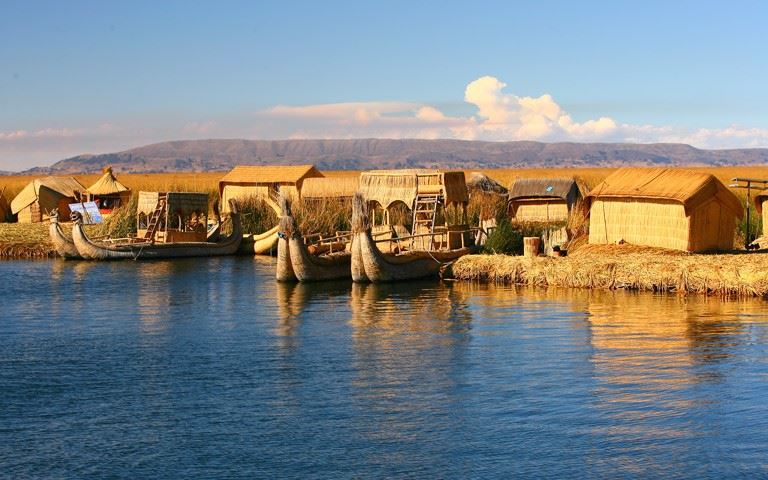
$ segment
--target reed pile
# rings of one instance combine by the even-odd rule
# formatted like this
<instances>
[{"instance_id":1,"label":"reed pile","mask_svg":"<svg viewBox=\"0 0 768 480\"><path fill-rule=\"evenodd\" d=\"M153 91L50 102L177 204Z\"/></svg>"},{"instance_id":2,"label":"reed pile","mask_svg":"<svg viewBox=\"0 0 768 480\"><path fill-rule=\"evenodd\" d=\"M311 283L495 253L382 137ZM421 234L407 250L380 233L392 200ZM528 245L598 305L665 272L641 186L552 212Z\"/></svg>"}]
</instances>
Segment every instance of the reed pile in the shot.
<instances>
[{"instance_id":1,"label":"reed pile","mask_svg":"<svg viewBox=\"0 0 768 480\"><path fill-rule=\"evenodd\" d=\"M528 285L579 288L620 289L643 291L746 297L768 297L768 253L694 254L621 245L596 247L584 245L577 254L566 257L545 257L529 258L501 255L473 255L462 257L452 267L451 277L459 280Z\"/></svg>"},{"instance_id":2,"label":"reed pile","mask_svg":"<svg viewBox=\"0 0 768 480\"><path fill-rule=\"evenodd\" d=\"M55 256L55 250L50 240L47 222L32 224L0 224L0 258L42 258Z\"/></svg>"}]
</instances>

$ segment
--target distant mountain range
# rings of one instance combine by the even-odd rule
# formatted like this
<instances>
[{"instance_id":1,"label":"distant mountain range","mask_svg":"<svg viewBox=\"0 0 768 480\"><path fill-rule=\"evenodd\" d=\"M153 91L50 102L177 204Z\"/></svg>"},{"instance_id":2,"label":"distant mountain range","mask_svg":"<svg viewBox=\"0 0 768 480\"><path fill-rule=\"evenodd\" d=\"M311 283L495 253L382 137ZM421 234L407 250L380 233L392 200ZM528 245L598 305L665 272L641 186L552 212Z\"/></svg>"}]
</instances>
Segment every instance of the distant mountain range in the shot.
<instances>
[{"instance_id":1,"label":"distant mountain range","mask_svg":"<svg viewBox=\"0 0 768 480\"><path fill-rule=\"evenodd\" d=\"M226 171L237 165L273 165L314 164L322 170L369 169L431 167L466 169L557 167L609 167L630 165L655 166L711 166L768 164L768 149L702 150L683 144L546 143L526 141L506 142L490 142L451 140L381 139L333 140L283 140L273 141L232 139L228 140L199 140L162 142L116 153L77 156L59 161L49 167L38 167L22 172L26 174L59 174L96 173L111 164L116 172L139 173L190 171Z\"/></svg>"}]
</instances>

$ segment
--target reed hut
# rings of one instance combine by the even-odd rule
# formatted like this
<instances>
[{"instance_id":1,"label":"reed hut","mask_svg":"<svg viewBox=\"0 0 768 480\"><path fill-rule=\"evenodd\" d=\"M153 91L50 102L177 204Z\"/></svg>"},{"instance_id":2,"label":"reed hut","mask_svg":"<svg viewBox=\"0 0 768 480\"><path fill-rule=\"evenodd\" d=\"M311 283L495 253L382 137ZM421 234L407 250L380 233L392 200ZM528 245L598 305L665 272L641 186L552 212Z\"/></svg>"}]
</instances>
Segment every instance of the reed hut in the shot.
<instances>
[{"instance_id":1,"label":"reed hut","mask_svg":"<svg viewBox=\"0 0 768 480\"><path fill-rule=\"evenodd\" d=\"M5 189L4 187L0 193L0 223L7 222L10 215L10 206L7 200L4 195Z\"/></svg>"},{"instance_id":2,"label":"reed hut","mask_svg":"<svg viewBox=\"0 0 768 480\"><path fill-rule=\"evenodd\" d=\"M207 232L208 195L204 193L190 192L153 192L139 191L137 210L137 238L152 238L157 243L192 242L205 242Z\"/></svg>"},{"instance_id":3,"label":"reed hut","mask_svg":"<svg viewBox=\"0 0 768 480\"><path fill-rule=\"evenodd\" d=\"M41 222L53 209L58 209L60 219L68 219L70 214L69 204L84 200L83 196L86 189L81 183L71 177L57 177L51 176L31 181L11 202L11 213L18 215L18 223L32 223Z\"/></svg>"},{"instance_id":4,"label":"reed hut","mask_svg":"<svg viewBox=\"0 0 768 480\"><path fill-rule=\"evenodd\" d=\"M359 187L359 176L346 176L342 177L314 177L306 178L301 187L301 199L305 202L315 201L340 200L351 200L355 193Z\"/></svg>"},{"instance_id":5,"label":"reed hut","mask_svg":"<svg viewBox=\"0 0 768 480\"><path fill-rule=\"evenodd\" d=\"M583 194L576 180L572 178L518 178L510 185L508 196L508 214L513 220L523 222L536 222L547 223L566 222L574 206L582 200Z\"/></svg>"},{"instance_id":6,"label":"reed hut","mask_svg":"<svg viewBox=\"0 0 768 480\"><path fill-rule=\"evenodd\" d=\"M367 202L378 205L384 211L378 226L375 221L377 215L372 215L372 228L376 235L393 229L399 222L393 221L390 214L397 205L403 205L410 210L412 217L412 234L434 233L438 230L444 230L448 235L447 242L451 245L464 243L469 245L469 239L453 238L449 231L468 232L466 207L469 199L464 171L447 171L419 169L407 170L383 170L361 172L359 190ZM452 207L454 214L452 219L447 218L446 207ZM437 239L439 243L446 239Z\"/></svg>"},{"instance_id":7,"label":"reed hut","mask_svg":"<svg viewBox=\"0 0 768 480\"><path fill-rule=\"evenodd\" d=\"M632 168L622 168L611 175L589 193L586 198L590 208L590 222L589 243L596 244L626 243L696 252L732 249L734 240L737 220L743 218L743 209L740 201L728 188L713 175L679 169L657 168L652 169Z\"/></svg>"},{"instance_id":8,"label":"reed hut","mask_svg":"<svg viewBox=\"0 0 768 480\"><path fill-rule=\"evenodd\" d=\"M223 177L219 183L219 191L223 210L228 212L230 199L260 198L268 203L280 215L278 199L281 194L293 199L299 199L304 180L324 176L312 165L298 165L296 166L237 166Z\"/></svg>"},{"instance_id":9,"label":"reed hut","mask_svg":"<svg viewBox=\"0 0 768 480\"><path fill-rule=\"evenodd\" d=\"M111 167L104 168L104 175L87 189L88 200L97 202L102 213L111 213L112 210L126 204L130 201L131 193L130 189L118 181L114 174Z\"/></svg>"}]
</instances>

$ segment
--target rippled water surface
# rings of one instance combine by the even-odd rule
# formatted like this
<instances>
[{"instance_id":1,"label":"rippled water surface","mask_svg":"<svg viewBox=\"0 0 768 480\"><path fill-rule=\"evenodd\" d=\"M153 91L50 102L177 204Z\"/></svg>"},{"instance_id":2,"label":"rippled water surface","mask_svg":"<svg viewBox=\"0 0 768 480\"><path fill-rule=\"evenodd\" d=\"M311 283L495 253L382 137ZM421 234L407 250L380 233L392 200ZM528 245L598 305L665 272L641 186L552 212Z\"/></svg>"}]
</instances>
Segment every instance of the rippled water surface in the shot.
<instances>
[{"instance_id":1,"label":"rippled water surface","mask_svg":"<svg viewBox=\"0 0 768 480\"><path fill-rule=\"evenodd\" d=\"M591 291L541 290L431 282L365 287L344 282L313 285L278 285L273 279L273 259L224 258L173 262L0 262L3 301L0 305L0 477L245 478L483 478L521 476L544 478L755 478L768 476L768 303Z\"/></svg>"}]
</instances>

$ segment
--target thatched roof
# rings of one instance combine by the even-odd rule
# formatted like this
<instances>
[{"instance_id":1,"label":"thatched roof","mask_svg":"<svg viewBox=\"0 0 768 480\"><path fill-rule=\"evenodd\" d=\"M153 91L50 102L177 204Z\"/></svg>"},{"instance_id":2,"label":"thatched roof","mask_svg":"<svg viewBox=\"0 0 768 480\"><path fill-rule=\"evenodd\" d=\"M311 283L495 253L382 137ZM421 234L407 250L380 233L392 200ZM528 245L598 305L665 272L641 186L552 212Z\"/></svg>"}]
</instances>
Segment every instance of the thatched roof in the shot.
<instances>
[{"instance_id":1,"label":"thatched roof","mask_svg":"<svg viewBox=\"0 0 768 480\"><path fill-rule=\"evenodd\" d=\"M319 177L323 177L323 174L316 169L314 165L299 165L295 166L236 166L220 180L220 185L228 184L251 185L284 184L299 184L304 178Z\"/></svg>"},{"instance_id":2,"label":"thatched roof","mask_svg":"<svg viewBox=\"0 0 768 480\"><path fill-rule=\"evenodd\" d=\"M301 197L304 199L352 198L354 194L359 188L359 176L332 177L326 177L308 178L304 180L301 190Z\"/></svg>"},{"instance_id":3,"label":"thatched roof","mask_svg":"<svg viewBox=\"0 0 768 480\"><path fill-rule=\"evenodd\" d=\"M743 207L738 198L719 180L714 175L681 169L659 168L627 168L617 170L591 191L586 198L588 202L600 198L634 198L680 202L685 208L686 215L690 215L695 208L714 198L739 217L743 218Z\"/></svg>"},{"instance_id":4,"label":"thatched roof","mask_svg":"<svg viewBox=\"0 0 768 480\"><path fill-rule=\"evenodd\" d=\"M105 195L116 194L129 191L129 188L124 185L117 180L112 171L111 167L108 167L105 171L104 175L87 189L88 193L95 195Z\"/></svg>"},{"instance_id":5,"label":"thatched roof","mask_svg":"<svg viewBox=\"0 0 768 480\"><path fill-rule=\"evenodd\" d=\"M166 212L183 216L194 213L207 215L208 211L208 194L204 193L190 192L168 192L167 197ZM140 191L139 196L137 210L137 214L142 214L150 215L154 212L157 205L159 192L150 192Z\"/></svg>"},{"instance_id":6,"label":"thatched roof","mask_svg":"<svg viewBox=\"0 0 768 480\"><path fill-rule=\"evenodd\" d=\"M87 189L79 182L71 177L57 177L51 176L31 181L11 202L11 210L13 214L17 213L38 200L40 195L41 188L47 189L64 197L70 197L75 198Z\"/></svg>"},{"instance_id":7,"label":"thatched roof","mask_svg":"<svg viewBox=\"0 0 768 480\"><path fill-rule=\"evenodd\" d=\"M501 195L505 195L508 193L508 189L499 182L480 172L471 172L467 180L467 187L471 190L477 190L489 193L495 193Z\"/></svg>"},{"instance_id":8,"label":"thatched roof","mask_svg":"<svg viewBox=\"0 0 768 480\"><path fill-rule=\"evenodd\" d=\"M362 172L360 179L360 191L366 200L375 201L387 208L396 201L401 201L411 208L417 193L442 193L446 203L468 203L468 193L463 171L445 171L421 169L412 169L410 170L381 170Z\"/></svg>"},{"instance_id":9,"label":"thatched roof","mask_svg":"<svg viewBox=\"0 0 768 480\"><path fill-rule=\"evenodd\" d=\"M510 201L519 200L546 199L561 199L565 201L569 204L575 203L578 199L582 197L582 193L575 179L571 178L520 178L513 181L510 187L508 195Z\"/></svg>"}]
</instances>

